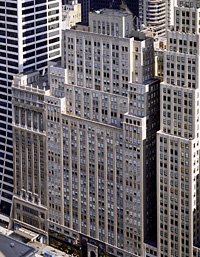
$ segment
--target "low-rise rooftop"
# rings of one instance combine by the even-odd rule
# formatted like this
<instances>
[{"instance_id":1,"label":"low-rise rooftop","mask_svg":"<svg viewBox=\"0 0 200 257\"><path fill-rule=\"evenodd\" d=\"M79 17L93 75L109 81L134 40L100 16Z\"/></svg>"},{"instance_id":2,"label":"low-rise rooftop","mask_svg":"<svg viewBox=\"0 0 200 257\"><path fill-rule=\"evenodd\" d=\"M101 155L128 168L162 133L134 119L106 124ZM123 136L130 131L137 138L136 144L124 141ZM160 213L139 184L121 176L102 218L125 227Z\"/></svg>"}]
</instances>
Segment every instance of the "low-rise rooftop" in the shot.
<instances>
[{"instance_id":1,"label":"low-rise rooftop","mask_svg":"<svg viewBox=\"0 0 200 257\"><path fill-rule=\"evenodd\" d=\"M8 236L0 234L0 257L33 257L37 251L36 249L30 246L16 240Z\"/></svg>"}]
</instances>

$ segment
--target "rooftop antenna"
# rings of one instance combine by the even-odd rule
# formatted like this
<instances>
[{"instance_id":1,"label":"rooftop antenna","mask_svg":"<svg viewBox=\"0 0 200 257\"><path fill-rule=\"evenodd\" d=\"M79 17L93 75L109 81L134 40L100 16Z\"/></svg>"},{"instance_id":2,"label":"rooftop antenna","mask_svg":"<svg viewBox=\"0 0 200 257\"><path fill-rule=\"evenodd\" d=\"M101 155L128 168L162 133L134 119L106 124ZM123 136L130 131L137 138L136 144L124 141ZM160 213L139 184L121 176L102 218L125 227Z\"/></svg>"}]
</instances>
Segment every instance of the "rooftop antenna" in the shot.
<instances>
[{"instance_id":1,"label":"rooftop antenna","mask_svg":"<svg viewBox=\"0 0 200 257\"><path fill-rule=\"evenodd\" d=\"M109 2L109 9L113 9L114 0L110 1Z\"/></svg>"}]
</instances>

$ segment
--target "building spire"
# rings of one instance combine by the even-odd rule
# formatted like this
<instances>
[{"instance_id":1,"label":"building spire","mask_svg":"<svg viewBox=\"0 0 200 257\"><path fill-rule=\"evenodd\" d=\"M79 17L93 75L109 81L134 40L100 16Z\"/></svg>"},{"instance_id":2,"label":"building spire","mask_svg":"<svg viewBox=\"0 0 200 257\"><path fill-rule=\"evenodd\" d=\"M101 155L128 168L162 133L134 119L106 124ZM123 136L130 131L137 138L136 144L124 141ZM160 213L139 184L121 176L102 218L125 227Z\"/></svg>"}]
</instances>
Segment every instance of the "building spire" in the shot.
<instances>
[{"instance_id":1,"label":"building spire","mask_svg":"<svg viewBox=\"0 0 200 257\"><path fill-rule=\"evenodd\" d=\"M128 7L126 1L122 0L121 1L120 9L130 13L132 13Z\"/></svg>"}]
</instances>

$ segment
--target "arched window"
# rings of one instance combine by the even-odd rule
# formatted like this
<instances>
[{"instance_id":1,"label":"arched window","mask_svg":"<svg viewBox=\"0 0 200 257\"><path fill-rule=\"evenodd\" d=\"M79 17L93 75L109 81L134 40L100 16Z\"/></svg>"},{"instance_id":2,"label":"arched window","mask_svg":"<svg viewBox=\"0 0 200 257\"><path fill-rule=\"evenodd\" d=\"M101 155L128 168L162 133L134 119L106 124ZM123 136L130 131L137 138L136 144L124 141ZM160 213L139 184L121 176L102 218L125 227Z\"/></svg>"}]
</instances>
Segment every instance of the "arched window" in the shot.
<instances>
[{"instance_id":1,"label":"arched window","mask_svg":"<svg viewBox=\"0 0 200 257\"><path fill-rule=\"evenodd\" d=\"M96 255L94 251L91 251L90 257L96 257Z\"/></svg>"}]
</instances>

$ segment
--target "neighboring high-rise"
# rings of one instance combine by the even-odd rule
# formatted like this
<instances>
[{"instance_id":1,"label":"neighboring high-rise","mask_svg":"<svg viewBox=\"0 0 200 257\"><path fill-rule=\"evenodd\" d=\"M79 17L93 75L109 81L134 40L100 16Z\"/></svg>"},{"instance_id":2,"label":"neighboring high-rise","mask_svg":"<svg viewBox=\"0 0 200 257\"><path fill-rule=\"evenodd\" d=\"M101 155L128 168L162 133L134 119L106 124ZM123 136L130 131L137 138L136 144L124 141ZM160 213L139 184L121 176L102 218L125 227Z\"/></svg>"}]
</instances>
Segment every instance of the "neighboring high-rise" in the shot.
<instances>
[{"instance_id":1,"label":"neighboring high-rise","mask_svg":"<svg viewBox=\"0 0 200 257\"><path fill-rule=\"evenodd\" d=\"M117 256L131 257L156 255L156 249L151 243L156 241L156 132L160 129L159 118L159 81L154 78L154 59L153 38L146 38L141 32L132 33L132 15L128 12L105 9L100 12L90 13L90 33L80 29L68 29L63 32L63 40L62 65L50 65L49 74L50 90L44 91L46 84L39 81L38 73L23 74L15 76L13 87L13 111L15 171L14 222L15 227L22 226L39 233L45 240L48 236L49 242L64 248L69 244L73 245L77 252L82 251L83 256L103 256L107 254Z\"/></svg>"},{"instance_id":2,"label":"neighboring high-rise","mask_svg":"<svg viewBox=\"0 0 200 257\"><path fill-rule=\"evenodd\" d=\"M39 233L41 242L47 242L47 233L48 229L47 224L47 202L48 198L47 189L48 185L47 176L46 142L45 106L44 101L45 90L47 90L48 83L47 76L41 77L38 71L15 75L12 86L13 122L13 135L14 175L14 189L13 204L14 228L21 225L20 222L26 223L26 228Z\"/></svg>"},{"instance_id":3,"label":"neighboring high-rise","mask_svg":"<svg viewBox=\"0 0 200 257\"><path fill-rule=\"evenodd\" d=\"M199 168L200 142L200 82L199 75L200 53L199 41L200 30L199 15L200 1L187 1L177 1L174 11L174 29L167 32L167 49L164 56L164 80L161 84L161 129L158 133L157 138L157 185L158 215L158 257L166 257L170 256L179 257L186 257L199 256L200 252L198 248L200 244L200 194L199 190L200 182Z\"/></svg>"},{"instance_id":4,"label":"neighboring high-rise","mask_svg":"<svg viewBox=\"0 0 200 257\"><path fill-rule=\"evenodd\" d=\"M176 4L177 0L147 0L149 1L143 0L136 0L138 1L130 0L126 0L128 6L130 10L134 13L131 7L135 8L136 5L137 7L140 26L142 23L146 28L150 29L154 32L155 36L161 37L166 35L166 32L168 28L174 24L174 7Z\"/></svg>"},{"instance_id":5,"label":"neighboring high-rise","mask_svg":"<svg viewBox=\"0 0 200 257\"><path fill-rule=\"evenodd\" d=\"M50 1L44 0L20 1L17 0L11 1L0 0L0 219L8 222L8 220L12 203L13 183L13 153L12 128L11 82L14 74L22 72L27 72L31 70L42 70L47 67L47 61L56 58L60 56L61 5L59 0L54 0Z\"/></svg>"},{"instance_id":6,"label":"neighboring high-rise","mask_svg":"<svg viewBox=\"0 0 200 257\"><path fill-rule=\"evenodd\" d=\"M76 0L62 6L62 29L68 29L74 27L76 24L81 22L81 4L78 3L78 0Z\"/></svg>"},{"instance_id":7,"label":"neighboring high-rise","mask_svg":"<svg viewBox=\"0 0 200 257\"><path fill-rule=\"evenodd\" d=\"M141 22L149 29L154 33L154 36L163 36L165 35L168 23L168 19L166 17L167 5L167 1L165 0L150 0L146 1L143 1L142 10L140 13L141 13L140 22Z\"/></svg>"},{"instance_id":8,"label":"neighboring high-rise","mask_svg":"<svg viewBox=\"0 0 200 257\"><path fill-rule=\"evenodd\" d=\"M174 8L177 4L177 0L167 0L167 9L166 7L167 12L167 16L166 16L168 20L168 28L169 28L174 25Z\"/></svg>"},{"instance_id":9,"label":"neighboring high-rise","mask_svg":"<svg viewBox=\"0 0 200 257\"><path fill-rule=\"evenodd\" d=\"M164 36L167 28L171 22L171 18L172 14L171 10L173 6L173 2L170 0L164 1L166 0L148 0L150 1L142 0L105 0L101 1L91 0L80 0L82 7L82 23L86 25L89 23L89 12L95 10L99 10L104 8L117 9L126 8L124 9L130 10L134 17L134 24L138 27L144 27L152 30L155 36Z\"/></svg>"}]
</instances>

